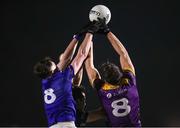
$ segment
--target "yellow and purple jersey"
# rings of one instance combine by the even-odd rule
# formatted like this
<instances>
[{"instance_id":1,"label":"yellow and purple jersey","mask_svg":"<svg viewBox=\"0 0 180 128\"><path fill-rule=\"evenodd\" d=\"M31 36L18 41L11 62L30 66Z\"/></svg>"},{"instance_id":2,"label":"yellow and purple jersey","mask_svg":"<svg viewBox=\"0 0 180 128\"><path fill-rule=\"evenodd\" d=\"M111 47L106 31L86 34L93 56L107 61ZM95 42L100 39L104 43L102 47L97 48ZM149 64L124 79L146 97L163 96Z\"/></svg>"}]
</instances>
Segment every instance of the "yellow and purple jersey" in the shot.
<instances>
[{"instance_id":1,"label":"yellow and purple jersey","mask_svg":"<svg viewBox=\"0 0 180 128\"><path fill-rule=\"evenodd\" d=\"M135 74L128 70L124 70L126 71L123 71L123 76L121 80L121 86L116 86L109 84L102 80L98 79L95 80L94 83L96 90L97 88L99 98L106 113L108 120L110 126L119 127L139 127L141 126L139 110L140 109L139 104L139 98L136 82Z\"/></svg>"},{"instance_id":2,"label":"yellow and purple jersey","mask_svg":"<svg viewBox=\"0 0 180 128\"><path fill-rule=\"evenodd\" d=\"M68 66L64 71L56 71L50 78L44 79L42 81L42 89L44 96L44 104L48 122L48 126L52 126L54 124L58 123L58 122L75 121L76 114L75 107L75 102L72 95L72 79L74 75L74 71L72 66Z\"/></svg>"}]
</instances>

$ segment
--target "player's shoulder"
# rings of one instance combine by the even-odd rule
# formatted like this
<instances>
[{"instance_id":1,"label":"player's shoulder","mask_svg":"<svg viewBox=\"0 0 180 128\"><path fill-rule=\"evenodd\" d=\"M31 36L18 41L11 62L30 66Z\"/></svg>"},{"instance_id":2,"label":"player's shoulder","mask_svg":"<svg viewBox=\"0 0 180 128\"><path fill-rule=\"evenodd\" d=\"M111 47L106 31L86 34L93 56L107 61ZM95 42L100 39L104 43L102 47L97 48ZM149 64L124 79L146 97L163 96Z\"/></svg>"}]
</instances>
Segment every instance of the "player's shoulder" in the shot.
<instances>
[{"instance_id":1,"label":"player's shoulder","mask_svg":"<svg viewBox=\"0 0 180 128\"><path fill-rule=\"evenodd\" d=\"M67 68L68 69L71 71L74 71L74 69L72 65L68 65Z\"/></svg>"},{"instance_id":2,"label":"player's shoulder","mask_svg":"<svg viewBox=\"0 0 180 128\"><path fill-rule=\"evenodd\" d=\"M122 85L130 85L128 84L132 85L135 85L136 83L136 77L135 72L131 69L130 69L126 68L128 69L123 69L123 76L121 82Z\"/></svg>"},{"instance_id":3,"label":"player's shoulder","mask_svg":"<svg viewBox=\"0 0 180 128\"><path fill-rule=\"evenodd\" d=\"M122 70L124 74L128 74L127 73L134 75L132 76L137 76L135 75L135 71L133 71L133 70L129 68L126 68Z\"/></svg>"},{"instance_id":4,"label":"player's shoulder","mask_svg":"<svg viewBox=\"0 0 180 128\"><path fill-rule=\"evenodd\" d=\"M101 79L98 78L93 81L93 85L98 91L105 83L105 81Z\"/></svg>"},{"instance_id":5,"label":"player's shoulder","mask_svg":"<svg viewBox=\"0 0 180 128\"><path fill-rule=\"evenodd\" d=\"M74 75L74 69L72 65L70 65L66 66L66 68L61 72L69 72Z\"/></svg>"},{"instance_id":6,"label":"player's shoulder","mask_svg":"<svg viewBox=\"0 0 180 128\"><path fill-rule=\"evenodd\" d=\"M59 72L59 76L62 77L68 77L66 78L70 79L74 77L74 70L72 66L73 65L69 65L67 66L63 69L58 71Z\"/></svg>"}]
</instances>

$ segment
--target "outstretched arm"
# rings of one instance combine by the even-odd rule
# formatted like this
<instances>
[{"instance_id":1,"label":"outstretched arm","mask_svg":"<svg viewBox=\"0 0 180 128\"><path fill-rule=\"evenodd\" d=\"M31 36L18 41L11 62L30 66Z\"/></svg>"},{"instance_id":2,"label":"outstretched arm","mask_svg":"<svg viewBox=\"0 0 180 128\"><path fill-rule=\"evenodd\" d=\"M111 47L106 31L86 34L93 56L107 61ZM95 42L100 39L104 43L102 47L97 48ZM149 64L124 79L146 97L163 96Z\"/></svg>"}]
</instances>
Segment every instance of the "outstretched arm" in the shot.
<instances>
[{"instance_id":1,"label":"outstretched arm","mask_svg":"<svg viewBox=\"0 0 180 128\"><path fill-rule=\"evenodd\" d=\"M72 62L71 65L72 65L74 69L74 73L76 76L76 74L79 70L87 56L89 52L91 46L93 34L94 33L98 31L101 24L99 23L101 22L96 21L95 22L91 22L90 26L88 27L87 32L83 41L81 45L80 46L80 47L76 56Z\"/></svg>"},{"instance_id":2,"label":"outstretched arm","mask_svg":"<svg viewBox=\"0 0 180 128\"><path fill-rule=\"evenodd\" d=\"M59 63L57 65L60 71L61 70L62 72L62 70L66 68L66 67L70 62L71 61L76 49L78 42L78 41L75 37L69 44L67 48L65 50L59 57Z\"/></svg>"},{"instance_id":3,"label":"outstretched arm","mask_svg":"<svg viewBox=\"0 0 180 128\"><path fill-rule=\"evenodd\" d=\"M78 72L73 79L73 85L76 86L80 86L82 80L83 74L83 65L80 70Z\"/></svg>"},{"instance_id":4,"label":"outstretched arm","mask_svg":"<svg viewBox=\"0 0 180 128\"><path fill-rule=\"evenodd\" d=\"M88 77L91 85L93 86L93 83L95 79L101 79L100 75L98 71L94 66L93 59L93 43L91 43L91 48L89 52L88 57L85 62L85 66Z\"/></svg>"},{"instance_id":5,"label":"outstretched arm","mask_svg":"<svg viewBox=\"0 0 180 128\"><path fill-rule=\"evenodd\" d=\"M119 56L120 58L120 62L122 69L130 69L134 74L135 72L135 70L131 60L129 56L127 51L123 45L115 35L111 32L110 31L107 35L107 37L113 47Z\"/></svg>"},{"instance_id":6,"label":"outstretched arm","mask_svg":"<svg viewBox=\"0 0 180 128\"><path fill-rule=\"evenodd\" d=\"M74 71L75 76L77 72L78 72L87 56L90 49L90 48L92 41L91 42L93 35L90 33L86 33L86 35L82 43L79 48L78 52L76 56L72 62L71 65L72 65L74 70Z\"/></svg>"}]
</instances>

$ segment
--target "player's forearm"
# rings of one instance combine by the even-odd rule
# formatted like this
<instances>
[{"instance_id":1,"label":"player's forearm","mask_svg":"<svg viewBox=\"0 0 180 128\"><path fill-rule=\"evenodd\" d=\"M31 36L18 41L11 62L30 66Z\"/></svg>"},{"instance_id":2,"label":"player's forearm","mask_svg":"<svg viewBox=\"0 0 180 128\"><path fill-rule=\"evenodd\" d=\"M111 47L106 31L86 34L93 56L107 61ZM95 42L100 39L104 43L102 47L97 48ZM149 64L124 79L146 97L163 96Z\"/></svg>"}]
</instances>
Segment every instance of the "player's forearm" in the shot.
<instances>
[{"instance_id":1,"label":"player's forearm","mask_svg":"<svg viewBox=\"0 0 180 128\"><path fill-rule=\"evenodd\" d=\"M68 46L65 50L63 54L63 60L66 61L64 60L69 61L72 59L72 58L75 52L78 42L78 41L75 37L69 44Z\"/></svg>"},{"instance_id":2,"label":"player's forearm","mask_svg":"<svg viewBox=\"0 0 180 128\"><path fill-rule=\"evenodd\" d=\"M83 72L83 67L81 67L81 68L74 78L73 79L73 85L76 86L80 86L82 80Z\"/></svg>"},{"instance_id":3,"label":"player's forearm","mask_svg":"<svg viewBox=\"0 0 180 128\"><path fill-rule=\"evenodd\" d=\"M72 62L71 65L72 65L74 69L74 73L76 76L76 74L79 70L87 56L89 52L91 45L92 42L91 42L93 35L89 33L87 33L84 40L83 41L79 48L78 52L76 56Z\"/></svg>"},{"instance_id":4,"label":"player's forearm","mask_svg":"<svg viewBox=\"0 0 180 128\"><path fill-rule=\"evenodd\" d=\"M88 57L85 62L85 66L89 80L91 84L92 85L93 85L93 81L98 78L100 78L99 72L97 70L94 66L94 64L93 60L94 62L93 57L93 44L92 42L91 46L88 56Z\"/></svg>"},{"instance_id":5,"label":"player's forearm","mask_svg":"<svg viewBox=\"0 0 180 128\"><path fill-rule=\"evenodd\" d=\"M89 52L91 45L92 41L91 43L93 35L90 33L86 33L86 35L78 51L78 54L81 55L85 56L85 58L86 58Z\"/></svg>"},{"instance_id":6,"label":"player's forearm","mask_svg":"<svg viewBox=\"0 0 180 128\"><path fill-rule=\"evenodd\" d=\"M89 55L88 57L85 62L84 61L86 72L90 83L92 86L91 78L92 80L91 70L92 66L90 64L90 60Z\"/></svg>"},{"instance_id":7,"label":"player's forearm","mask_svg":"<svg viewBox=\"0 0 180 128\"><path fill-rule=\"evenodd\" d=\"M107 37L113 47L119 56L123 56L128 55L128 53L124 46L123 45L117 37L111 32L110 31L107 35Z\"/></svg>"},{"instance_id":8,"label":"player's forearm","mask_svg":"<svg viewBox=\"0 0 180 128\"><path fill-rule=\"evenodd\" d=\"M85 67L88 77L89 81L91 85L92 86L93 86L93 82L96 78L97 77L98 77L97 69L96 71L94 66L89 64L88 60L86 60L85 63Z\"/></svg>"},{"instance_id":9,"label":"player's forearm","mask_svg":"<svg viewBox=\"0 0 180 128\"><path fill-rule=\"evenodd\" d=\"M117 53L120 57L121 68L124 69L131 69L135 74L135 70L131 60L129 56L127 51L123 45L115 35L111 32L110 31L107 35L108 38L111 44Z\"/></svg>"}]
</instances>

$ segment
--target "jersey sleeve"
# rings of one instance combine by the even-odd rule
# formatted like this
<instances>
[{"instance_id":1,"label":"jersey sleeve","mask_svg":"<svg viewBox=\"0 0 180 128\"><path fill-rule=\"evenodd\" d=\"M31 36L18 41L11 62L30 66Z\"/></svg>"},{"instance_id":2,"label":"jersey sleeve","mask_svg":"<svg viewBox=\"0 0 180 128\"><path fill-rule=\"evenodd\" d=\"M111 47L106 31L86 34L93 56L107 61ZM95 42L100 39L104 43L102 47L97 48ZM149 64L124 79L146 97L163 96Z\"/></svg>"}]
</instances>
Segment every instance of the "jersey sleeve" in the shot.
<instances>
[{"instance_id":1,"label":"jersey sleeve","mask_svg":"<svg viewBox=\"0 0 180 128\"><path fill-rule=\"evenodd\" d=\"M99 90L104 84L106 82L100 79L96 79L93 81L93 86L97 89L95 90Z\"/></svg>"},{"instance_id":2,"label":"jersey sleeve","mask_svg":"<svg viewBox=\"0 0 180 128\"><path fill-rule=\"evenodd\" d=\"M74 70L72 65L71 65L68 67L70 71L70 74L73 78L74 76Z\"/></svg>"},{"instance_id":3,"label":"jersey sleeve","mask_svg":"<svg viewBox=\"0 0 180 128\"><path fill-rule=\"evenodd\" d=\"M72 66L73 65L69 65L64 71L65 76L70 79L72 79L74 76L74 70Z\"/></svg>"},{"instance_id":4,"label":"jersey sleeve","mask_svg":"<svg viewBox=\"0 0 180 128\"><path fill-rule=\"evenodd\" d=\"M127 70L123 70L123 76L122 83L126 85L126 84L131 85L136 85L136 77L134 73L130 70L126 69Z\"/></svg>"}]
</instances>

